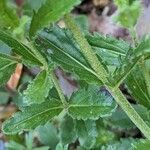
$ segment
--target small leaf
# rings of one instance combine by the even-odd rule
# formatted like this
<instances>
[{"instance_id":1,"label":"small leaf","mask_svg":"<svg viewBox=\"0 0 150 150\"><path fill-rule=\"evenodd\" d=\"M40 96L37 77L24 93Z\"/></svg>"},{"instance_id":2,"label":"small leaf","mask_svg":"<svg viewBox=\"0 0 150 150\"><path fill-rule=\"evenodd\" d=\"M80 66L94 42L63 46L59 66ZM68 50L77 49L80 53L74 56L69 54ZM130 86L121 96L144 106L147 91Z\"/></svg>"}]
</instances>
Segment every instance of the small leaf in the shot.
<instances>
[{"instance_id":1,"label":"small leaf","mask_svg":"<svg viewBox=\"0 0 150 150\"><path fill-rule=\"evenodd\" d=\"M64 145L69 144L75 142L76 138L77 138L76 135L74 120L69 116L67 114L63 119L60 125L60 137L61 141Z\"/></svg>"},{"instance_id":2,"label":"small leaf","mask_svg":"<svg viewBox=\"0 0 150 150\"><path fill-rule=\"evenodd\" d=\"M49 30L40 32L37 41L36 39L36 44L39 44L40 42L40 49L45 49L49 52L48 54L49 58L50 56L54 62L68 71L69 71L76 74L83 80L84 80L89 83L100 84L102 83L98 78L96 73L93 70L86 59L85 59L83 55L80 51L79 47L76 43L71 32L68 30L62 29L56 26L54 26Z\"/></svg>"},{"instance_id":3,"label":"small leaf","mask_svg":"<svg viewBox=\"0 0 150 150\"><path fill-rule=\"evenodd\" d=\"M1 0L0 3L0 21L1 19L0 24L0 28L4 28L4 27L9 29L13 29L19 25L19 20L16 13L13 8L11 8L7 5L7 1L5 0Z\"/></svg>"},{"instance_id":4,"label":"small leaf","mask_svg":"<svg viewBox=\"0 0 150 150\"><path fill-rule=\"evenodd\" d=\"M63 109L63 107L60 101L53 99L49 100L48 100L40 104L35 104L28 107L26 107L21 111L23 112L18 112L11 118L4 122L2 129L5 134L16 134L24 130L28 130L33 129L40 125L43 125L54 117L60 114L60 113Z\"/></svg>"},{"instance_id":5,"label":"small leaf","mask_svg":"<svg viewBox=\"0 0 150 150\"><path fill-rule=\"evenodd\" d=\"M96 87L92 86L87 89L88 90L82 89L78 91L71 97L68 110L68 114L75 119L81 119L85 120L90 119L95 119L95 120L101 117L103 117L110 116L112 113L116 108L116 104L112 97L108 93L104 92L100 92L100 91L101 90Z\"/></svg>"},{"instance_id":6,"label":"small leaf","mask_svg":"<svg viewBox=\"0 0 150 150\"><path fill-rule=\"evenodd\" d=\"M79 139L80 145L87 149L91 149L94 145L96 141L97 133L96 123L94 121L90 120L85 121L81 120L76 120L76 126L77 134Z\"/></svg>"},{"instance_id":7,"label":"small leaf","mask_svg":"<svg viewBox=\"0 0 150 150\"><path fill-rule=\"evenodd\" d=\"M68 13L72 10L73 6L74 6L80 3L80 0L61 0L57 1L51 0L46 0L46 1L39 9L37 13L34 13L34 15L31 22L30 31L30 36L34 36L37 31L41 29L45 26L56 21L62 17L67 13Z\"/></svg>"},{"instance_id":8,"label":"small leaf","mask_svg":"<svg viewBox=\"0 0 150 150\"><path fill-rule=\"evenodd\" d=\"M2 85L6 83L9 79L12 74L15 70L17 63L18 63L16 58L10 56L5 54L0 53L0 85Z\"/></svg>"},{"instance_id":9,"label":"small leaf","mask_svg":"<svg viewBox=\"0 0 150 150\"><path fill-rule=\"evenodd\" d=\"M40 142L45 145L50 146L51 149L53 150L55 149L57 144L58 144L59 140L58 134L57 133L57 129L53 124L48 122L48 124L47 122L44 126L40 126L37 130L37 132Z\"/></svg>"},{"instance_id":10,"label":"small leaf","mask_svg":"<svg viewBox=\"0 0 150 150\"><path fill-rule=\"evenodd\" d=\"M39 103L43 102L48 95L49 91L52 87L52 83L48 73L48 72L44 70L40 72L33 81L29 84L27 88L23 93L23 98L24 104L25 102L28 106L29 105L33 103Z\"/></svg>"},{"instance_id":11,"label":"small leaf","mask_svg":"<svg viewBox=\"0 0 150 150\"><path fill-rule=\"evenodd\" d=\"M6 33L2 31L0 31L0 40L9 46L12 50L14 52L18 55L22 57L23 58L23 62L26 64L30 64L38 66L40 65L41 67L42 63L39 61L41 60L38 60L35 54L26 46L21 43L22 42L17 41L17 40Z\"/></svg>"}]
</instances>

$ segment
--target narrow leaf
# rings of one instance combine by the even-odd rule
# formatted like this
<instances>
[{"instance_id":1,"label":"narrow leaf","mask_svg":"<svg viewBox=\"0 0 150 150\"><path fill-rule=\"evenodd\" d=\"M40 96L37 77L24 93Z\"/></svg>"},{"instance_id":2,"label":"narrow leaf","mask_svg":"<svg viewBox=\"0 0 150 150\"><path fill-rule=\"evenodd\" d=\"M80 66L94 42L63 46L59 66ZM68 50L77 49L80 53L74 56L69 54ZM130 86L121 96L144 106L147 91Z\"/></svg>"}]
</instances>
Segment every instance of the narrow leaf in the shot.
<instances>
[{"instance_id":1,"label":"narrow leaf","mask_svg":"<svg viewBox=\"0 0 150 150\"><path fill-rule=\"evenodd\" d=\"M29 84L27 89L26 89L23 94L23 98L24 104L25 102L28 106L29 105L33 103L39 103L43 102L48 95L49 91L52 87L52 83L50 77L49 79L49 75L47 71L44 70L40 72L33 81Z\"/></svg>"},{"instance_id":2,"label":"narrow leaf","mask_svg":"<svg viewBox=\"0 0 150 150\"><path fill-rule=\"evenodd\" d=\"M55 116L59 115L59 114L63 109L63 107L60 101L53 99L49 100L48 100L40 104L31 105L30 107L25 107L22 112L18 112L11 118L4 122L2 129L5 134L16 134L24 130L28 130L33 129L40 125L43 125L50 120Z\"/></svg>"},{"instance_id":3,"label":"narrow leaf","mask_svg":"<svg viewBox=\"0 0 150 150\"><path fill-rule=\"evenodd\" d=\"M81 120L80 119L86 120L89 119L93 119L95 120L101 117L103 117L110 116L115 109L116 108L116 104L112 97L111 98L110 94L105 91L101 92L99 91L101 90L96 87L92 87L92 86L87 89L88 90L82 89L80 90L75 93L71 98L68 110L68 114L75 119Z\"/></svg>"},{"instance_id":4,"label":"narrow leaf","mask_svg":"<svg viewBox=\"0 0 150 150\"><path fill-rule=\"evenodd\" d=\"M41 29L45 26L56 21L62 17L67 13L68 13L72 10L73 6L74 6L80 3L80 0L61 0L57 1L51 0L46 0L46 1L39 9L37 13L34 13L34 15L31 22L30 31L30 36L34 36L37 31Z\"/></svg>"},{"instance_id":5,"label":"narrow leaf","mask_svg":"<svg viewBox=\"0 0 150 150\"><path fill-rule=\"evenodd\" d=\"M38 60L35 54L27 47L20 42L18 41L17 40L6 33L2 31L0 31L0 40L9 46L12 50L14 52L18 55L22 57L23 58L23 62L26 64L32 64L37 66L38 65L42 66L40 65L42 65L40 61L41 60Z\"/></svg>"},{"instance_id":6,"label":"narrow leaf","mask_svg":"<svg viewBox=\"0 0 150 150\"><path fill-rule=\"evenodd\" d=\"M8 55L0 53L0 85L2 85L6 83L7 82L14 71L18 62L17 63L17 59Z\"/></svg>"},{"instance_id":7,"label":"narrow leaf","mask_svg":"<svg viewBox=\"0 0 150 150\"><path fill-rule=\"evenodd\" d=\"M60 66L61 66L68 71L72 72L78 75L81 79L86 81L89 83L101 84L101 82L98 78L96 73L93 70L89 64L80 51L79 46L78 46L73 38L72 33L68 30L58 28L60 27L54 26L48 31L43 31L39 33L39 36L35 43L39 44L40 42L40 48L46 50L44 49L48 50L49 54L48 54L52 59L52 60Z\"/></svg>"}]
</instances>

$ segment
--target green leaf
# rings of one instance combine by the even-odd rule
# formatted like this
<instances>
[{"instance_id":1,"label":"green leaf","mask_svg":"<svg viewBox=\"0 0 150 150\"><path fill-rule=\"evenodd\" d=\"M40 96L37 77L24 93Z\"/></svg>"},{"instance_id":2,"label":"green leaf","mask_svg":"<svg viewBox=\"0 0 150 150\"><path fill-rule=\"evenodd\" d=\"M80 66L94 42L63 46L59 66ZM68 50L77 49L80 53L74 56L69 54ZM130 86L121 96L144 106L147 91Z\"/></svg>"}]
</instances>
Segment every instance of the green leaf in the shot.
<instances>
[{"instance_id":1,"label":"green leaf","mask_svg":"<svg viewBox=\"0 0 150 150\"><path fill-rule=\"evenodd\" d=\"M74 120L69 116L67 114L63 119L60 125L60 139L61 141L64 145L69 144L75 142L76 138L77 138L76 135Z\"/></svg>"},{"instance_id":2,"label":"green leaf","mask_svg":"<svg viewBox=\"0 0 150 150\"><path fill-rule=\"evenodd\" d=\"M117 0L117 3L119 7L118 8L118 12L116 16L114 16L117 22L118 22L123 26L129 28L133 28L136 23L138 18L140 14L141 9L141 5L140 1L135 0L135 1L131 3L128 1L125 2L124 0L123 1L119 0L119 1Z\"/></svg>"},{"instance_id":3,"label":"green leaf","mask_svg":"<svg viewBox=\"0 0 150 150\"><path fill-rule=\"evenodd\" d=\"M130 44L122 40L115 39L114 37L108 36L103 36L97 33L94 33L94 35L88 34L85 36L87 40L92 47L92 48L95 52L101 59L104 63L105 64L110 65L107 67L111 66L116 67L120 65L120 58L124 58L125 57L127 52L130 48Z\"/></svg>"},{"instance_id":4,"label":"green leaf","mask_svg":"<svg viewBox=\"0 0 150 150\"><path fill-rule=\"evenodd\" d=\"M0 42L0 53L9 54L11 53L11 51L10 47L1 41Z\"/></svg>"},{"instance_id":5,"label":"green leaf","mask_svg":"<svg viewBox=\"0 0 150 150\"><path fill-rule=\"evenodd\" d=\"M150 140L143 140L145 139L141 140L133 144L132 143L132 147L131 150L149 150L150 148Z\"/></svg>"},{"instance_id":6,"label":"green leaf","mask_svg":"<svg viewBox=\"0 0 150 150\"><path fill-rule=\"evenodd\" d=\"M94 33L94 35L88 34L85 36L90 45L94 48L97 47L97 48L101 48L102 50L105 49L111 53L113 53L119 55L125 56L125 54L130 48L130 47L129 43L126 42L122 40L115 39L114 37L108 36L103 36L97 33Z\"/></svg>"},{"instance_id":7,"label":"green leaf","mask_svg":"<svg viewBox=\"0 0 150 150\"><path fill-rule=\"evenodd\" d=\"M126 84L130 94L135 98L135 100L139 102L139 103L144 105L145 107L150 108L150 97L147 86L146 87L147 83L145 80L143 69L142 70L141 66L135 66L137 67L133 70L132 71L128 76L125 81Z\"/></svg>"},{"instance_id":8,"label":"green leaf","mask_svg":"<svg viewBox=\"0 0 150 150\"><path fill-rule=\"evenodd\" d=\"M85 15L77 15L74 19L75 21L78 25L82 31L84 33L88 33L89 31L88 17Z\"/></svg>"},{"instance_id":9,"label":"green leaf","mask_svg":"<svg viewBox=\"0 0 150 150\"><path fill-rule=\"evenodd\" d=\"M101 147L99 146L114 142L116 140L116 136L114 132L110 130L108 129L110 128L103 127L100 123L100 126L98 123L100 122L97 122L97 135L98 134L96 138L96 142L94 146L95 147Z\"/></svg>"},{"instance_id":10,"label":"green leaf","mask_svg":"<svg viewBox=\"0 0 150 150\"><path fill-rule=\"evenodd\" d=\"M44 71L41 71L31 83L30 82L27 88L23 93L23 98L24 104L25 102L28 106L29 105L33 103L40 103L44 101L47 97L49 93L49 91L52 87L52 83L49 75L47 71L46 70L42 70Z\"/></svg>"},{"instance_id":11,"label":"green leaf","mask_svg":"<svg viewBox=\"0 0 150 150\"><path fill-rule=\"evenodd\" d=\"M63 146L63 144L62 143L58 143L55 150L68 150L68 145Z\"/></svg>"},{"instance_id":12,"label":"green leaf","mask_svg":"<svg viewBox=\"0 0 150 150\"><path fill-rule=\"evenodd\" d=\"M94 145L96 141L97 133L96 123L94 121L90 120L82 121L84 120L76 120L76 125L77 135L81 146L82 146L87 149L91 149Z\"/></svg>"},{"instance_id":13,"label":"green leaf","mask_svg":"<svg viewBox=\"0 0 150 150\"><path fill-rule=\"evenodd\" d=\"M26 147L14 141L8 141L10 142L6 143L6 150L26 150Z\"/></svg>"},{"instance_id":14,"label":"green leaf","mask_svg":"<svg viewBox=\"0 0 150 150\"><path fill-rule=\"evenodd\" d=\"M113 72L113 76L111 73L109 80L110 78L111 86L118 87L119 87L119 86L127 77L130 73L136 66L141 60L143 57L142 55L138 56L138 57L133 55L133 56L128 57L128 53L125 59L124 59L120 66L116 68L117 69Z\"/></svg>"},{"instance_id":15,"label":"green leaf","mask_svg":"<svg viewBox=\"0 0 150 150\"><path fill-rule=\"evenodd\" d=\"M46 0L46 1L39 9L37 13L34 13L31 23L30 30L30 36L35 36L36 32L41 29L45 26L56 21L62 17L67 13L68 13L72 10L73 6L74 6L80 3L80 0L62 0L56 1L50 0Z\"/></svg>"},{"instance_id":16,"label":"green leaf","mask_svg":"<svg viewBox=\"0 0 150 150\"><path fill-rule=\"evenodd\" d=\"M37 132L40 142L45 145L50 146L50 148L54 150L59 141L59 137L58 136L56 127L51 123L47 122L49 123L46 123L44 126L40 126L37 130Z\"/></svg>"},{"instance_id":17,"label":"green leaf","mask_svg":"<svg viewBox=\"0 0 150 150\"><path fill-rule=\"evenodd\" d=\"M35 1L31 0L27 0L28 5L36 12L38 11L38 10L42 5L43 4L44 4L46 0L37 0Z\"/></svg>"},{"instance_id":18,"label":"green leaf","mask_svg":"<svg viewBox=\"0 0 150 150\"><path fill-rule=\"evenodd\" d=\"M7 82L14 71L18 62L17 63L17 59L14 57L12 57L8 55L0 53L0 85L2 85L6 83Z\"/></svg>"},{"instance_id":19,"label":"green leaf","mask_svg":"<svg viewBox=\"0 0 150 150\"><path fill-rule=\"evenodd\" d=\"M142 55L147 55L145 56L150 55L150 36L147 36L145 37L141 40L139 44L135 50L136 55L139 55L137 56Z\"/></svg>"},{"instance_id":20,"label":"green leaf","mask_svg":"<svg viewBox=\"0 0 150 150\"><path fill-rule=\"evenodd\" d=\"M131 138L125 138L127 139L122 139L118 142L106 145L107 146L102 146L102 148L100 149L105 150L130 150L132 146L132 144L136 142L137 141Z\"/></svg>"},{"instance_id":21,"label":"green leaf","mask_svg":"<svg viewBox=\"0 0 150 150\"><path fill-rule=\"evenodd\" d=\"M65 69L76 74L83 80L87 81L88 83L101 84L101 82L98 78L97 75L93 70L86 59L85 59L83 55L80 51L79 46L78 46L73 38L72 33L68 30L62 29L56 26L54 26L48 31L44 31L40 32L37 41L36 39L36 44L39 44L40 42L40 49L48 50L49 54L48 54L52 59L54 62L61 66Z\"/></svg>"},{"instance_id":22,"label":"green leaf","mask_svg":"<svg viewBox=\"0 0 150 150\"><path fill-rule=\"evenodd\" d=\"M115 102L108 92L104 91L102 93L99 88L92 86L87 89L88 90L82 89L78 91L74 94L72 96L69 103L68 114L75 119L81 119L85 120L89 119L93 119L95 120L101 117L111 116L109 115L111 115L114 110L115 112L116 107L116 103Z\"/></svg>"},{"instance_id":23,"label":"green leaf","mask_svg":"<svg viewBox=\"0 0 150 150\"><path fill-rule=\"evenodd\" d=\"M40 65L41 67L42 63L39 61L41 60L38 60L35 54L26 46L20 42L18 41L17 40L6 33L2 31L0 31L0 40L9 46L12 50L14 52L18 55L22 57L24 63L26 64L30 64L38 66Z\"/></svg>"},{"instance_id":24,"label":"green leaf","mask_svg":"<svg viewBox=\"0 0 150 150\"><path fill-rule=\"evenodd\" d=\"M19 25L19 20L16 14L16 13L13 8L9 7L6 0L1 0L0 3L0 21L1 19L0 24L0 28L4 28L4 27L9 29L13 29Z\"/></svg>"},{"instance_id":25,"label":"green leaf","mask_svg":"<svg viewBox=\"0 0 150 150\"><path fill-rule=\"evenodd\" d=\"M146 61L147 57L150 57L150 38L144 38L137 47L137 49L136 47L133 51L133 49L129 49L127 53L125 58L121 60L120 65L121 66L117 67L113 74L113 76L111 73L110 80L112 80L111 83L113 86L119 86L127 77L130 73L137 65L137 64L141 63L145 59ZM111 75L112 77L114 79L111 79Z\"/></svg>"},{"instance_id":26,"label":"green leaf","mask_svg":"<svg viewBox=\"0 0 150 150\"><path fill-rule=\"evenodd\" d=\"M40 125L44 125L47 122L52 119L56 116L60 114L60 113L63 109L63 107L60 101L53 99L49 100L48 100L40 104L35 104L28 107L26 107L21 111L23 112L18 112L11 118L5 121L3 125L2 129L5 134L16 134L22 131L27 130L33 129Z\"/></svg>"},{"instance_id":27,"label":"green leaf","mask_svg":"<svg viewBox=\"0 0 150 150\"><path fill-rule=\"evenodd\" d=\"M114 128L121 129L127 129L136 128L136 127L133 123L121 108L118 108L112 115L112 116L108 118L108 125L109 125ZM132 105L134 108L143 119L145 121L149 122L149 112L144 106L140 105Z\"/></svg>"}]
</instances>

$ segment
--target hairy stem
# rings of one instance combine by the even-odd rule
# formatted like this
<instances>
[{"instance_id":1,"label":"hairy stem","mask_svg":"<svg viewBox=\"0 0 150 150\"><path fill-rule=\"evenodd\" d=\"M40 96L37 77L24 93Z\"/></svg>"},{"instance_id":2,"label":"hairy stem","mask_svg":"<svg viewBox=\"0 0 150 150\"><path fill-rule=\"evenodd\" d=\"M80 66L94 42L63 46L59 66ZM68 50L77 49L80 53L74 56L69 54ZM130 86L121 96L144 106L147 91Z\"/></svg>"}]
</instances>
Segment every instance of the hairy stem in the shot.
<instances>
[{"instance_id":1,"label":"hairy stem","mask_svg":"<svg viewBox=\"0 0 150 150\"><path fill-rule=\"evenodd\" d=\"M139 115L135 110L130 104L123 94L122 93L118 87L115 89L114 89L110 87L106 86L106 83L108 83L108 78L107 80L108 75L105 69L102 64L98 59L91 47L78 27L75 23L71 16L70 15L66 15L65 18L65 22L68 27L72 32L75 39L79 45L82 53L83 53L85 57L89 62L91 65L91 66L97 74L98 75L100 80L104 83L106 87L112 95L116 101L126 113L132 121L141 131L145 136L146 138L150 139L150 129L148 126Z\"/></svg>"},{"instance_id":2,"label":"hairy stem","mask_svg":"<svg viewBox=\"0 0 150 150\"><path fill-rule=\"evenodd\" d=\"M55 87L56 87L56 89L58 93L64 107L65 108L67 108L68 104L66 100L62 91L58 82L58 79L57 79L55 74L52 70L50 75Z\"/></svg>"},{"instance_id":3,"label":"hairy stem","mask_svg":"<svg viewBox=\"0 0 150 150\"><path fill-rule=\"evenodd\" d=\"M81 49L80 49L81 51L89 62L91 66L97 74L101 80L101 81L105 83L104 84L108 82L107 77L107 73L103 66L99 61L97 57L94 53L94 52L91 48L91 47L88 43L86 39L85 40L84 36L80 30L76 25L73 20L72 20L70 15L66 15L65 18L65 22L67 26L71 29L74 35L75 40L76 40L79 45Z\"/></svg>"},{"instance_id":4,"label":"hairy stem","mask_svg":"<svg viewBox=\"0 0 150 150\"><path fill-rule=\"evenodd\" d=\"M119 88L115 89L108 88L108 89L116 101L121 107L129 117L132 121L140 130L145 136L146 138L150 139L150 129L149 127L139 115L131 105L122 93Z\"/></svg>"}]
</instances>

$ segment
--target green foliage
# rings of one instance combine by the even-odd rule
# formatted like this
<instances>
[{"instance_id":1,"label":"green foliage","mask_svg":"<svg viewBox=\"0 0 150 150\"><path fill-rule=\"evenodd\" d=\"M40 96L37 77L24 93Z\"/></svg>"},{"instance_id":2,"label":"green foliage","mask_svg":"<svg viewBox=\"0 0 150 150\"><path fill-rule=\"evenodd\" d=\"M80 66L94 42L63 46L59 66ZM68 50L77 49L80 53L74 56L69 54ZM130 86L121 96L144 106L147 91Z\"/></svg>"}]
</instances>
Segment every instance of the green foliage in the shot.
<instances>
[{"instance_id":1,"label":"green foliage","mask_svg":"<svg viewBox=\"0 0 150 150\"><path fill-rule=\"evenodd\" d=\"M27 134L26 133L25 140L25 145L18 143L14 141L10 141L10 142L6 144L6 150L47 150L50 148L48 146L44 146L39 148L35 148L34 144L33 143L33 134L31 133Z\"/></svg>"},{"instance_id":2,"label":"green foliage","mask_svg":"<svg viewBox=\"0 0 150 150\"><path fill-rule=\"evenodd\" d=\"M39 103L43 102L48 95L49 93L50 88L52 87L52 83L50 78L48 72L47 72L44 70L40 72L36 77L29 85L25 91L23 93L23 98L24 104L25 102L28 106L29 105L33 103Z\"/></svg>"},{"instance_id":3,"label":"green foliage","mask_svg":"<svg viewBox=\"0 0 150 150\"><path fill-rule=\"evenodd\" d=\"M118 14L119 15L115 16L115 18L117 21L118 22L123 26L129 28L135 27L133 26L136 24L138 16L139 16L141 10L141 6L140 1L136 0L133 0L131 3L130 0L115 0L116 3L118 7Z\"/></svg>"},{"instance_id":4,"label":"green foliage","mask_svg":"<svg viewBox=\"0 0 150 150\"><path fill-rule=\"evenodd\" d=\"M148 140L143 140L145 139L141 140L133 144L131 150L149 150L150 145L150 141Z\"/></svg>"},{"instance_id":5,"label":"green foliage","mask_svg":"<svg viewBox=\"0 0 150 150\"><path fill-rule=\"evenodd\" d=\"M105 146L102 147L102 150L130 150L132 148L132 144L136 142L134 139L128 138L130 139L121 139L120 141L113 144L112 144Z\"/></svg>"},{"instance_id":6,"label":"green foliage","mask_svg":"<svg viewBox=\"0 0 150 150\"><path fill-rule=\"evenodd\" d=\"M80 3L80 0L61 0L57 1L51 0L37 1L26 0L22 6L15 6L17 11L17 15L11 9L10 2L1 0L0 5L0 27L0 85L4 86L0 89L1 104L14 103L20 108L10 118L5 120L2 126L3 133L7 135L12 135L16 134L14 140L9 141L6 145L6 149L25 150L46 150L50 149L55 150L75 150L73 149L82 150L90 149L99 150L107 150L148 149L150 136L150 72L150 39L148 36L131 44L125 41L109 36L103 36L97 33L91 34L88 31L88 21L86 16L79 16L73 17L66 14L72 10L74 6ZM118 7L117 22L131 30L134 26L140 11L139 2L135 0L115 0ZM5 85L14 71L18 63L25 64L17 90L10 89L10 94L6 92ZM61 28L56 25L59 20L64 18L66 28ZM63 92L71 87L73 92L70 97L65 97ZM76 81L76 84L68 79L66 72ZM136 134L139 136L139 140L133 139ZM63 69L62 73L57 72L56 69ZM25 132L30 133L25 135L25 140L22 138ZM5 111L5 110L0 113L1 118ZM147 139L140 140L144 135ZM61 87L67 82L67 86ZM36 147L39 143L41 147ZM119 87L124 90L121 91Z\"/></svg>"},{"instance_id":7,"label":"green foliage","mask_svg":"<svg viewBox=\"0 0 150 150\"><path fill-rule=\"evenodd\" d=\"M75 119L81 120L81 119L85 120L89 119L93 119L94 120L99 118L100 117L105 117L111 115L114 110L115 112L116 104L111 96L106 92L101 92L99 88L90 86L87 90L84 89L80 90L74 94L73 95L71 98L69 105L68 111L69 115Z\"/></svg>"},{"instance_id":8,"label":"green foliage","mask_svg":"<svg viewBox=\"0 0 150 150\"><path fill-rule=\"evenodd\" d=\"M137 66L130 74L126 79L126 83L130 93L134 96L137 101L145 106L145 107L150 108L150 102L149 104L150 96L148 92L147 86L145 86L146 84L145 77L144 79L144 74L141 67L139 66Z\"/></svg>"},{"instance_id":9,"label":"green foliage","mask_svg":"<svg viewBox=\"0 0 150 150\"><path fill-rule=\"evenodd\" d=\"M70 116L66 115L63 119L60 125L60 138L61 142L65 145L69 143L75 142L76 138L76 133L74 121Z\"/></svg>"},{"instance_id":10,"label":"green foliage","mask_svg":"<svg viewBox=\"0 0 150 150\"><path fill-rule=\"evenodd\" d=\"M79 47L75 42L75 41L72 36L72 33L68 30L58 28L60 27L54 26L49 30L47 31L43 31L39 33L39 40L37 40L37 44L38 44L40 39L41 43L41 45L40 43L41 48L46 47L46 51L48 49L50 54L49 54L52 60L56 63L61 66L68 71L75 73L83 80L84 80L90 83L100 84L101 83L98 79L97 75L96 74L91 67L80 51ZM63 45L62 43L63 41Z\"/></svg>"},{"instance_id":11,"label":"green foliage","mask_svg":"<svg viewBox=\"0 0 150 150\"><path fill-rule=\"evenodd\" d=\"M40 104L35 104L28 107L26 107L20 112L16 113L13 117L6 121L3 125L3 132L6 134L15 134L24 130L25 131L27 130L36 128L37 126L45 124L48 121L52 119L56 116L59 115L63 108L61 104L58 100L52 99L48 99L48 100Z\"/></svg>"},{"instance_id":12,"label":"green foliage","mask_svg":"<svg viewBox=\"0 0 150 150\"><path fill-rule=\"evenodd\" d=\"M0 85L2 85L6 83L9 79L11 75L14 71L17 63L18 62L16 58L14 57L12 57L8 55L0 53L0 63L1 61L0 66Z\"/></svg>"},{"instance_id":13,"label":"green foliage","mask_svg":"<svg viewBox=\"0 0 150 150\"><path fill-rule=\"evenodd\" d=\"M94 121L90 120L83 121L81 120L77 120L76 123L77 137L78 135L79 141L81 145L82 146L87 149L91 149L94 145L96 141L97 134L96 123Z\"/></svg>"},{"instance_id":14,"label":"green foliage","mask_svg":"<svg viewBox=\"0 0 150 150\"><path fill-rule=\"evenodd\" d=\"M37 132L40 142L45 145L50 147L51 149L55 149L57 144L58 144L59 140L59 137L57 133L57 130L53 124L48 122L49 123L47 123L43 126L39 126L41 127L37 128Z\"/></svg>"},{"instance_id":15,"label":"green foliage","mask_svg":"<svg viewBox=\"0 0 150 150\"><path fill-rule=\"evenodd\" d=\"M1 0L0 3L0 11L1 9L0 14L0 21L1 19L0 24L0 28L4 28L11 29L11 30L18 26L19 24L19 20L18 15L17 17L15 10L14 12L14 8L12 8L9 6L8 5L7 1L5 0Z\"/></svg>"},{"instance_id":16,"label":"green foliage","mask_svg":"<svg viewBox=\"0 0 150 150\"><path fill-rule=\"evenodd\" d=\"M113 125L113 128L125 129L129 129L136 128L136 127L125 113L119 108L112 114L112 116L108 118L108 125L109 123L112 127ZM141 105L133 105L133 106L135 109L145 121L149 122L149 110L144 107Z\"/></svg>"},{"instance_id":17,"label":"green foliage","mask_svg":"<svg viewBox=\"0 0 150 150\"><path fill-rule=\"evenodd\" d=\"M37 13L34 13L31 23L30 30L30 36L35 36L36 32L41 29L45 26L49 24L47 23L52 23L56 21L62 17L64 15L70 11L73 7L75 5L79 4L80 1L78 0L62 0L56 1L50 0L46 0L46 1L39 9Z\"/></svg>"},{"instance_id":18,"label":"green foliage","mask_svg":"<svg viewBox=\"0 0 150 150\"><path fill-rule=\"evenodd\" d=\"M13 52L20 56L22 59L23 63L28 64L37 65L35 66L39 65L42 65L40 61L31 50L32 49L30 49L26 46L14 38L12 37L8 34L2 31L0 31L0 40L6 44L11 48Z\"/></svg>"}]
</instances>

